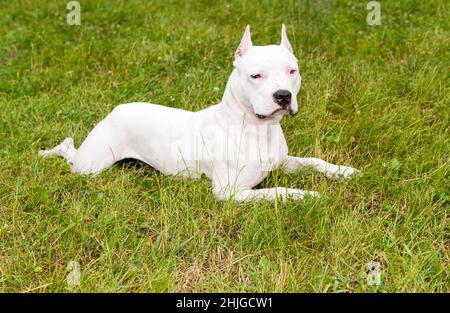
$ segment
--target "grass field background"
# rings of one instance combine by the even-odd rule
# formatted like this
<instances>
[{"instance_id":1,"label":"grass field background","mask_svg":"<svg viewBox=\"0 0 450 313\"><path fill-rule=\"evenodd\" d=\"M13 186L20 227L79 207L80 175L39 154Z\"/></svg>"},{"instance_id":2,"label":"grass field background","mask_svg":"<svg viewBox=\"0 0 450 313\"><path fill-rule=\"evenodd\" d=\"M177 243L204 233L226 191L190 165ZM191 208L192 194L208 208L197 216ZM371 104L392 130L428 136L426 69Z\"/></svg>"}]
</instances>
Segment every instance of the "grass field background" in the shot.
<instances>
[{"instance_id":1,"label":"grass field background","mask_svg":"<svg viewBox=\"0 0 450 313\"><path fill-rule=\"evenodd\" d=\"M422 1L381 1L382 25L368 26L366 1L81 1L81 26L67 26L65 1L0 1L0 292L130 292L201 291L351 292L449 292L449 59L449 2L444 0ZM174 177L165 177L148 166L135 162L123 162L93 178L72 175L63 159L41 159L37 153L40 148L54 146L70 135L78 146L92 128L117 104L136 101L152 102L196 111L219 101L232 68L232 61L246 24L251 24L253 44L260 45L279 43L281 24L286 23L289 37L298 58L303 80L297 116L282 121L291 155L320 157L330 162L354 166L364 173L362 177L340 182L331 181L318 174L296 175L274 172L261 186L285 186L316 190L325 195L320 200L280 203L257 202L245 204L224 203L214 200L208 180L191 181ZM380 286L369 286L366 279L367 263L375 260L383 268ZM81 264L81 284L69 287L66 280L70 260Z\"/></svg>"}]
</instances>

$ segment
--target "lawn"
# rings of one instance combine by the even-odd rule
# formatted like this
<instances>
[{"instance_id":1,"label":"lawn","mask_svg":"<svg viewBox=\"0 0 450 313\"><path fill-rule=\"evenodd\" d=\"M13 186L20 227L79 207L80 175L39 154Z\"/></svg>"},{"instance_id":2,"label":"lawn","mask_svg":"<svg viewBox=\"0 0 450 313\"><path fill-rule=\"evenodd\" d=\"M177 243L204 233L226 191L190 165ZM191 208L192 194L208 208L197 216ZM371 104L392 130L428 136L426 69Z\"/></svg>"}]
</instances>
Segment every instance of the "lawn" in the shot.
<instances>
[{"instance_id":1,"label":"lawn","mask_svg":"<svg viewBox=\"0 0 450 313\"><path fill-rule=\"evenodd\" d=\"M450 271L449 210L449 118L450 96L449 2L445 0L421 1L381 1L381 25L368 26L366 1L105 1L81 0L81 26L67 25L65 1L0 1L0 292L151 292L204 291L247 292L449 292ZM78 147L93 126L118 104L136 101L150 102L197 111L219 101L232 68L233 58L246 24L251 24L254 45L279 44L281 24L285 22L289 37L299 61L303 82L299 97L299 114L281 121L291 155L313 156L360 169L364 175L347 181L332 181L319 174L295 175L276 171L263 182L261 187L286 186L319 191L324 197L303 202L254 202L243 204L215 201L207 178L196 181L164 176L147 165L132 161L122 162L95 177L74 176L62 158L41 159L37 150L54 146L70 135ZM381 272L380 284L372 284L366 279L369 262L378 262ZM70 262L79 262L81 273L80 284L67 282Z\"/></svg>"}]
</instances>

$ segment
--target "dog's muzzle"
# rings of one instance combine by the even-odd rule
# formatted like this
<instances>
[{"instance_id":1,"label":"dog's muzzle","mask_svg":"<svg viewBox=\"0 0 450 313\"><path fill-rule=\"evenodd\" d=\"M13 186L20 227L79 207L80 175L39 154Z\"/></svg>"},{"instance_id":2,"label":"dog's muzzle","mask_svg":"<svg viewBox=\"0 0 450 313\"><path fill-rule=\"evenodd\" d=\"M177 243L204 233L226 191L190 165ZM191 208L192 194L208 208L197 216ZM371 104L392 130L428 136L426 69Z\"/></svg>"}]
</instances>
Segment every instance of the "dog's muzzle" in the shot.
<instances>
[{"instance_id":1,"label":"dog's muzzle","mask_svg":"<svg viewBox=\"0 0 450 313\"><path fill-rule=\"evenodd\" d=\"M274 111L269 115L263 115L256 113L254 114L260 119L265 119L265 118L273 116L276 113L280 111L287 111L285 112L290 114L289 115L293 116L297 114L297 112L295 112L291 109L290 105L288 108L279 108Z\"/></svg>"},{"instance_id":2,"label":"dog's muzzle","mask_svg":"<svg viewBox=\"0 0 450 313\"><path fill-rule=\"evenodd\" d=\"M274 101L279 107L269 115L268 116L259 114L256 113L256 116L260 119L264 119L271 116L280 111L285 111L291 115L292 116L296 114L297 113L292 111L291 105L292 93L289 91L284 89L280 89L275 92L272 96Z\"/></svg>"},{"instance_id":3,"label":"dog's muzzle","mask_svg":"<svg viewBox=\"0 0 450 313\"><path fill-rule=\"evenodd\" d=\"M281 108L286 109L290 108L291 102L292 94L290 91L283 89L281 89L277 91L272 95L275 103L277 103Z\"/></svg>"}]
</instances>

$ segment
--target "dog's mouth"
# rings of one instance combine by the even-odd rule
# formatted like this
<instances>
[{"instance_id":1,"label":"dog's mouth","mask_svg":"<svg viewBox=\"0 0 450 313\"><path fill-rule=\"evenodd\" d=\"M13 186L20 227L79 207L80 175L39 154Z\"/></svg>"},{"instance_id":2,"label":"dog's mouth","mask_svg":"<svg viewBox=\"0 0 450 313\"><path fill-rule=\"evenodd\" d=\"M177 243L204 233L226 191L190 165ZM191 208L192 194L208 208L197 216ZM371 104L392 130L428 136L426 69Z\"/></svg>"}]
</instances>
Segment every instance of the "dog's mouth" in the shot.
<instances>
[{"instance_id":1,"label":"dog's mouth","mask_svg":"<svg viewBox=\"0 0 450 313\"><path fill-rule=\"evenodd\" d=\"M267 116L266 115L256 114L256 116L260 119L265 119Z\"/></svg>"},{"instance_id":2,"label":"dog's mouth","mask_svg":"<svg viewBox=\"0 0 450 313\"><path fill-rule=\"evenodd\" d=\"M254 114L260 119L265 119L269 117L271 117L275 114L281 111L285 111L286 112L285 114L289 113L292 117L293 116L298 112L294 112L291 108L286 109L282 108L279 108L275 110L270 114L268 115L263 115L256 113Z\"/></svg>"}]
</instances>

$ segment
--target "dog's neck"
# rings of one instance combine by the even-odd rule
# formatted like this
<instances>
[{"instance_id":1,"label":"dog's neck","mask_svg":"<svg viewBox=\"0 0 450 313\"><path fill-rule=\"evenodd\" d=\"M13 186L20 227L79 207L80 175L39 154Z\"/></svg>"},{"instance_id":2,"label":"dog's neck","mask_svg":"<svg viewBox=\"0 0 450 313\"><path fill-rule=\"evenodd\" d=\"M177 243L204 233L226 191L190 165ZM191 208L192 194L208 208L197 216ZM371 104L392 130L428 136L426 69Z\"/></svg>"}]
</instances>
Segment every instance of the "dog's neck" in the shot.
<instances>
[{"instance_id":1,"label":"dog's neck","mask_svg":"<svg viewBox=\"0 0 450 313\"><path fill-rule=\"evenodd\" d=\"M219 115L226 119L228 123L231 122L234 124L258 125L268 125L266 124L277 125L280 121L282 116L274 116L269 118L263 119L258 118L253 110L253 109L244 95L241 87L237 78L238 73L236 69L234 69L228 80L221 102L217 106L219 111Z\"/></svg>"}]
</instances>

